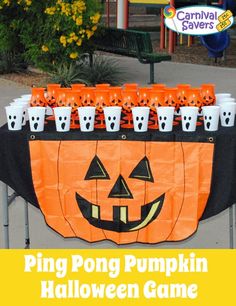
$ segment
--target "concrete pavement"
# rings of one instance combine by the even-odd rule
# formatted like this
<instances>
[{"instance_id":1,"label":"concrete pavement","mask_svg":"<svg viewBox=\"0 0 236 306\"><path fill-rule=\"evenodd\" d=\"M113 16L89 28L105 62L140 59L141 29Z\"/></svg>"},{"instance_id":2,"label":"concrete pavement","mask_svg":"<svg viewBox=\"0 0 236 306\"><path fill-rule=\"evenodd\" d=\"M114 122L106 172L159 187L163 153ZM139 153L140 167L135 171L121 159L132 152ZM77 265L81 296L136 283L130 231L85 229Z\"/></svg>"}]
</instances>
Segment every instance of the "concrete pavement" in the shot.
<instances>
[{"instance_id":1,"label":"concrete pavement","mask_svg":"<svg viewBox=\"0 0 236 306\"><path fill-rule=\"evenodd\" d=\"M187 64L182 64L166 62L156 65L156 80L160 83L165 83L170 86L180 83L189 83L195 86L209 82L216 84L217 92L231 92L236 98L236 88L235 84L236 74L236 69L211 67L209 66L202 66ZM181 242L163 243L155 245L144 245L136 244L125 246L125 248L223 248L229 248L229 215L227 210L218 215L200 223L198 230L193 236ZM79 239L65 239L45 225L44 219L40 211L35 208L30 206L29 211L30 224L31 248L120 248L112 242L103 242L92 244L87 243ZM10 207L10 232L11 248L24 248L24 224L23 199L17 199ZM116 58L125 71L126 78L125 82L136 82L145 85L148 79L149 71L148 65L142 65L136 60L123 57ZM5 121L5 115L4 106L11 102L13 98L19 97L22 94L30 92L30 88L5 80L0 79L0 120L1 126ZM0 210L0 247L3 248L2 229L2 210Z\"/></svg>"}]
</instances>

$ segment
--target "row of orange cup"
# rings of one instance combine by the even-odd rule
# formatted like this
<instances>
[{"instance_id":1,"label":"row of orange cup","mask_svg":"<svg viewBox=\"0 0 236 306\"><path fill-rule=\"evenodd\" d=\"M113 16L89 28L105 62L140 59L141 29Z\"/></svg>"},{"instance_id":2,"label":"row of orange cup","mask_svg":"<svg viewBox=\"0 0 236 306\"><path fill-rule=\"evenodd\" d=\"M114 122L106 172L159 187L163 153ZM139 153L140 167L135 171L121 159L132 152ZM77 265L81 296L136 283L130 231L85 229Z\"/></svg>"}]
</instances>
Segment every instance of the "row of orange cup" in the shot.
<instances>
[{"instance_id":1,"label":"row of orange cup","mask_svg":"<svg viewBox=\"0 0 236 306\"><path fill-rule=\"evenodd\" d=\"M31 106L48 106L52 107L59 106L71 106L74 111L80 106L95 106L98 112L102 112L104 106L122 106L125 112L131 112L131 108L135 106L149 106L154 112L157 106L174 106L177 113L181 106L196 106L200 108L203 106L215 104L215 88L214 84L202 84L199 88L195 88L188 84L179 84L173 88L168 87L164 84L155 84L150 87L140 87L136 84L126 84L122 87L113 87L108 84L99 84L94 87L87 87L83 84L74 84L69 88L63 88L58 84L48 84L47 89L43 88L32 88Z\"/></svg>"}]
</instances>

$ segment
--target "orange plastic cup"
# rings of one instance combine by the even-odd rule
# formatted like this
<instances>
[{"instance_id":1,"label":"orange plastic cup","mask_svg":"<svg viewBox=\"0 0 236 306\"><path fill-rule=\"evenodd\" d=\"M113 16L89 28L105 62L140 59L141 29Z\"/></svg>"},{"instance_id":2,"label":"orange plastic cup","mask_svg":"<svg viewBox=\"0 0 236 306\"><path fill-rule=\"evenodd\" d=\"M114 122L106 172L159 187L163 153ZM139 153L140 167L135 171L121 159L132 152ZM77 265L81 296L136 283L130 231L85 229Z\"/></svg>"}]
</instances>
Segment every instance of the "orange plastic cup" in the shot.
<instances>
[{"instance_id":1,"label":"orange plastic cup","mask_svg":"<svg viewBox=\"0 0 236 306\"><path fill-rule=\"evenodd\" d=\"M123 90L122 93L122 106L125 111L129 113L131 113L132 106L133 107L134 107L138 105L138 100L137 91L135 90Z\"/></svg>"},{"instance_id":2,"label":"orange plastic cup","mask_svg":"<svg viewBox=\"0 0 236 306\"><path fill-rule=\"evenodd\" d=\"M110 105L109 98L109 91L107 90L102 90L99 89L95 90L95 104L96 110L100 113L104 112L103 111L103 108Z\"/></svg>"},{"instance_id":3,"label":"orange plastic cup","mask_svg":"<svg viewBox=\"0 0 236 306\"><path fill-rule=\"evenodd\" d=\"M147 87L143 87L138 89L138 105L141 106L147 106L149 102L150 98L150 94L151 88Z\"/></svg>"},{"instance_id":4,"label":"orange plastic cup","mask_svg":"<svg viewBox=\"0 0 236 306\"><path fill-rule=\"evenodd\" d=\"M71 88L58 88L56 92L56 105L59 107L66 106L66 94L69 92L71 92Z\"/></svg>"},{"instance_id":5,"label":"orange plastic cup","mask_svg":"<svg viewBox=\"0 0 236 306\"><path fill-rule=\"evenodd\" d=\"M213 84L202 84L201 86L201 90L202 102L204 106L213 105L214 105L216 101L215 92L215 85Z\"/></svg>"},{"instance_id":6,"label":"orange plastic cup","mask_svg":"<svg viewBox=\"0 0 236 306\"><path fill-rule=\"evenodd\" d=\"M56 105L56 97L57 89L61 88L61 85L59 84L48 84L47 87L47 96L46 94L47 105L51 107L55 107Z\"/></svg>"},{"instance_id":7,"label":"orange plastic cup","mask_svg":"<svg viewBox=\"0 0 236 306\"><path fill-rule=\"evenodd\" d=\"M177 87L177 96L179 103L180 108L182 106L186 106L187 104L187 100L188 90L191 89L191 85L189 84L178 84Z\"/></svg>"},{"instance_id":8,"label":"orange plastic cup","mask_svg":"<svg viewBox=\"0 0 236 306\"><path fill-rule=\"evenodd\" d=\"M190 106L194 106L199 108L199 112L200 111L203 104L202 100L201 89L199 88L192 88L188 90L187 99L187 105Z\"/></svg>"},{"instance_id":9,"label":"orange plastic cup","mask_svg":"<svg viewBox=\"0 0 236 306\"><path fill-rule=\"evenodd\" d=\"M111 106L120 106L122 101L122 88L120 87L110 87L109 90L109 102Z\"/></svg>"},{"instance_id":10,"label":"orange plastic cup","mask_svg":"<svg viewBox=\"0 0 236 306\"><path fill-rule=\"evenodd\" d=\"M82 106L94 106L95 102L95 87L85 87L81 89L81 100Z\"/></svg>"},{"instance_id":11,"label":"orange plastic cup","mask_svg":"<svg viewBox=\"0 0 236 306\"><path fill-rule=\"evenodd\" d=\"M47 103L45 96L45 88L32 88L32 93L30 103L31 106L33 107L37 106L44 107L48 104Z\"/></svg>"},{"instance_id":12,"label":"orange plastic cup","mask_svg":"<svg viewBox=\"0 0 236 306\"><path fill-rule=\"evenodd\" d=\"M179 107L179 102L177 97L177 93L178 89L176 88L167 88L166 86L165 91L165 98L164 105L161 106L170 106L175 107L176 112L177 111Z\"/></svg>"},{"instance_id":13,"label":"orange plastic cup","mask_svg":"<svg viewBox=\"0 0 236 306\"><path fill-rule=\"evenodd\" d=\"M154 89L150 91L150 99L148 105L152 111L156 112L156 107L161 106L165 105L164 104L165 98L165 91L158 90L154 90Z\"/></svg>"}]
</instances>

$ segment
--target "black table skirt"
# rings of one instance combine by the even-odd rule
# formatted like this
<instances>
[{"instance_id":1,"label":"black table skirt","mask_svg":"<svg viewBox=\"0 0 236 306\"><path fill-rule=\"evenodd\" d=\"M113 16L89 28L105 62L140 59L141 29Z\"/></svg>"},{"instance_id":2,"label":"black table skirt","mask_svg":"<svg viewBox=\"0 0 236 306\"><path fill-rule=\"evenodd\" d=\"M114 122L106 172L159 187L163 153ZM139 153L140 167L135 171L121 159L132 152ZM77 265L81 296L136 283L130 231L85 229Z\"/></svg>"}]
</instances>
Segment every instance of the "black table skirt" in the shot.
<instances>
[{"instance_id":1,"label":"black table skirt","mask_svg":"<svg viewBox=\"0 0 236 306\"><path fill-rule=\"evenodd\" d=\"M82 133L76 130L66 133L57 133L55 130L55 124L51 122L45 126L45 131L41 133L31 133L27 125L22 131L8 131L6 124L0 128L0 180L5 183L17 192L17 194L36 207L39 208L38 202L34 191L31 173L29 147L28 142L31 138L35 139L52 140L118 140L125 139L129 140L156 141L213 142L215 143L211 190L207 205L204 213L201 219L206 219L219 213L235 203L236 201L236 128L221 128L216 132L205 132L202 127L197 127L197 132L191 133L185 133L180 130L180 127L175 127L173 132L169 133L162 133L158 131L150 131L146 133L135 133L131 130L125 130L115 133L109 133L100 130L92 133Z\"/></svg>"}]
</instances>

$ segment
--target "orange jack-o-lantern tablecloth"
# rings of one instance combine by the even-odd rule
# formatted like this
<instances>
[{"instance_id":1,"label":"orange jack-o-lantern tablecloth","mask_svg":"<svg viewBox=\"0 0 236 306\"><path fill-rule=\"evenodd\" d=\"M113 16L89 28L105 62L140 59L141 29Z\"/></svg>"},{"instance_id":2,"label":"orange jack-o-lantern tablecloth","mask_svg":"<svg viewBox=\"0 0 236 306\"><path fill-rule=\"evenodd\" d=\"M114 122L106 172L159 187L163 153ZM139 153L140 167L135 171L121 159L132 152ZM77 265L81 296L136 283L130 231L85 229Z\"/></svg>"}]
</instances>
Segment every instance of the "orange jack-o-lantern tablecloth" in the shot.
<instances>
[{"instance_id":1,"label":"orange jack-o-lantern tablecloth","mask_svg":"<svg viewBox=\"0 0 236 306\"><path fill-rule=\"evenodd\" d=\"M163 241L175 241L185 239L196 231L199 220L213 216L235 203L236 199L236 128L220 128L218 132L206 132L199 126L196 133L183 133L177 125L171 133L163 133L153 130L146 133L137 133L125 130L115 133L109 133L99 130L92 133L82 133L76 130L66 133L56 133L54 123L48 122L43 133L30 133L28 125L18 132L8 131L6 124L0 130L0 180L12 188L28 202L41 209L49 226L65 237L77 237L92 242L108 239L120 244L137 242L148 243L157 243Z\"/></svg>"},{"instance_id":2,"label":"orange jack-o-lantern tablecloth","mask_svg":"<svg viewBox=\"0 0 236 306\"><path fill-rule=\"evenodd\" d=\"M137 242L148 243L156 243L162 241L174 241L184 239L195 232L207 202L210 191L212 171L212 164L214 147L214 143L188 142L135 141L121 140L85 140L57 141L38 140L30 142L31 167L34 186L40 207L48 225L65 237L77 237L93 242L108 239L120 244Z\"/></svg>"}]
</instances>

